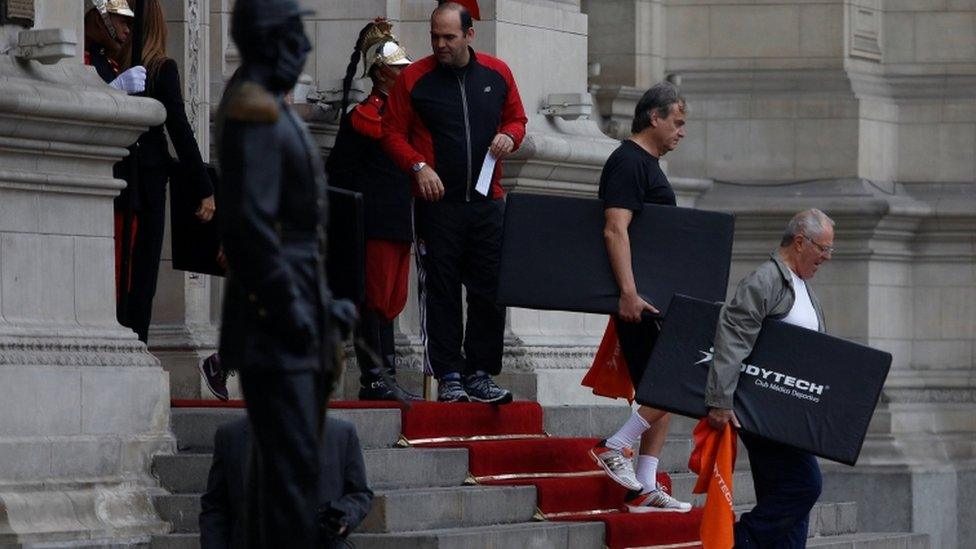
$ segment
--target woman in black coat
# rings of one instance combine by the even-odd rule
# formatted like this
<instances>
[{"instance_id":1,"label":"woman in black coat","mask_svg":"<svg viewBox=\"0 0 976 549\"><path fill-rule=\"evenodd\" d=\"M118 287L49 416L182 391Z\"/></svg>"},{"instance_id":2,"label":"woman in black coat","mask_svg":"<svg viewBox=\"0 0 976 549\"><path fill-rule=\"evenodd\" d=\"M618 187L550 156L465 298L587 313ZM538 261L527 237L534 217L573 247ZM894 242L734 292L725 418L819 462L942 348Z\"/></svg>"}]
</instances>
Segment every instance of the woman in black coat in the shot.
<instances>
[{"instance_id":1,"label":"woman in black coat","mask_svg":"<svg viewBox=\"0 0 976 549\"><path fill-rule=\"evenodd\" d=\"M119 317L121 323L132 328L143 342L147 341L153 298L155 293L165 225L166 186L171 177L174 185L189 185L200 201L196 216L205 223L212 219L215 209L213 186L186 115L177 63L166 56L166 22L158 0L145 0L143 64L146 68L147 78L145 95L162 103L166 110L165 123L151 128L130 148L131 155L121 164L134 163L123 167L121 175L130 183L117 202L117 209L130 212L129 218L135 220L128 233L135 235L130 240L130 256L128 277L128 287L119 289L120 302ZM179 170L169 153L166 133L172 142L179 161ZM118 223L116 234L122 233L124 223Z\"/></svg>"}]
</instances>

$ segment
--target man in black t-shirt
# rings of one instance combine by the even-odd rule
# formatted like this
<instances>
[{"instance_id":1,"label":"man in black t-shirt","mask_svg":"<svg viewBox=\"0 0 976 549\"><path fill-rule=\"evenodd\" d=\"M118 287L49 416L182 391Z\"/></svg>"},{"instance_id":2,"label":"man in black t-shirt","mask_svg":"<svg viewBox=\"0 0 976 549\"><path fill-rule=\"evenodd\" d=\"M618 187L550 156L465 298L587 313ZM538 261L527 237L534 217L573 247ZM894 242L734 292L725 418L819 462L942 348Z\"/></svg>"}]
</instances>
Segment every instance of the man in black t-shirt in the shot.
<instances>
[{"instance_id":1,"label":"man in black t-shirt","mask_svg":"<svg viewBox=\"0 0 976 549\"><path fill-rule=\"evenodd\" d=\"M685 134L685 102L673 85L662 82L646 92L636 106L631 135L609 157L602 170L599 193L605 208L604 238L613 271L620 290L616 327L622 355L627 363L633 385L637 387L659 331L658 321L641 315L659 313L656 308L639 295L633 273L628 228L634 216L640 214L645 203L676 206L675 195L659 163L659 158L676 147ZM667 436L670 415L660 410L640 406L617 432L591 449L590 454L616 482L630 489L625 502L630 512L688 512L692 506L670 496L656 480L658 460ZM632 447L640 438L640 449L635 472Z\"/></svg>"}]
</instances>

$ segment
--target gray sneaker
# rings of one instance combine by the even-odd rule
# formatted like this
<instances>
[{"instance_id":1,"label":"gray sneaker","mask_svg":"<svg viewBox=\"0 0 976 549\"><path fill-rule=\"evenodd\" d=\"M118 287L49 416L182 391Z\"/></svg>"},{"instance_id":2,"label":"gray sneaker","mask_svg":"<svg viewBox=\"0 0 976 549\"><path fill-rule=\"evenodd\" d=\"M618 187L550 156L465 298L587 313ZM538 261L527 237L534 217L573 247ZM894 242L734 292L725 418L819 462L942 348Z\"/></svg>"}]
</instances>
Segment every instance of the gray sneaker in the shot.
<instances>
[{"instance_id":1,"label":"gray sneaker","mask_svg":"<svg viewBox=\"0 0 976 549\"><path fill-rule=\"evenodd\" d=\"M636 477L633 462L633 452L630 448L616 449L606 447L606 440L602 440L589 450L590 455L605 471L612 480L632 491L640 491L643 487Z\"/></svg>"},{"instance_id":2,"label":"gray sneaker","mask_svg":"<svg viewBox=\"0 0 976 549\"><path fill-rule=\"evenodd\" d=\"M666 492L664 487L658 482L655 490L642 492L632 491L625 496L625 504L630 513L665 512L673 512L682 513L690 511L692 507L691 503L682 502L674 498Z\"/></svg>"},{"instance_id":3,"label":"gray sneaker","mask_svg":"<svg viewBox=\"0 0 976 549\"><path fill-rule=\"evenodd\" d=\"M464 389L471 401L496 404L504 404L512 402L513 398L511 392L502 388L495 384L491 377L487 375L480 376L470 376L465 379L464 385Z\"/></svg>"},{"instance_id":4,"label":"gray sneaker","mask_svg":"<svg viewBox=\"0 0 976 549\"><path fill-rule=\"evenodd\" d=\"M450 380L446 381L440 381L438 385L438 401L443 402L469 402L470 400L468 393L467 394L459 381Z\"/></svg>"}]
</instances>

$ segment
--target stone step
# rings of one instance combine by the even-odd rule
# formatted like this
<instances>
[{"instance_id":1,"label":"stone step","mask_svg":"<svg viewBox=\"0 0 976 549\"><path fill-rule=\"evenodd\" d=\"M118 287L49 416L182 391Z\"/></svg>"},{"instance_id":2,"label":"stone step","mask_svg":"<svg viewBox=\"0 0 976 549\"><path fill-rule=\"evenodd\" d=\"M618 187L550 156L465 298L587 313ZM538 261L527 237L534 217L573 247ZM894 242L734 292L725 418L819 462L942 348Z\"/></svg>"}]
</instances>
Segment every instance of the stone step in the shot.
<instances>
[{"instance_id":1,"label":"stone step","mask_svg":"<svg viewBox=\"0 0 976 549\"><path fill-rule=\"evenodd\" d=\"M831 503L816 505L811 516L811 535L806 546L834 549L930 549L929 537L921 534L901 533L857 533L840 531L854 527L849 522L849 510L855 504L847 503L831 504ZM454 546L453 542L464 542L466 537L459 535L466 531L485 531L485 527L474 529L451 529L438 531L446 534L442 536L431 535L435 532L414 532L397 535L388 534L384 536L358 534L351 539L358 541L365 540L359 547L401 548ZM153 536L151 545L152 549L196 549L200 547L197 533L175 533L171 534ZM822 523L831 510L839 514L837 527L832 528ZM598 538L596 532L587 532L592 538L594 545L574 545L569 547L600 547L602 536L602 529ZM487 546L476 537L466 539L479 547ZM488 529L505 528L502 526L492 526ZM543 524L563 524L561 523L539 523ZM512 525L519 527L524 525Z\"/></svg>"},{"instance_id":2,"label":"stone step","mask_svg":"<svg viewBox=\"0 0 976 549\"><path fill-rule=\"evenodd\" d=\"M171 426L177 440L179 450L190 450L200 452L208 452L213 450L213 437L218 427L222 424L245 415L245 410L237 408L172 408L171 413ZM388 448L394 446L400 438L400 409L331 409L328 413L351 422L355 425L363 449L374 448Z\"/></svg>"},{"instance_id":3,"label":"stone step","mask_svg":"<svg viewBox=\"0 0 976 549\"><path fill-rule=\"evenodd\" d=\"M604 438L609 436L617 430L631 415L631 408L624 402L616 405L596 406L575 405L571 406L544 406L544 427L546 432L554 436L578 438Z\"/></svg>"},{"instance_id":4,"label":"stone step","mask_svg":"<svg viewBox=\"0 0 976 549\"><path fill-rule=\"evenodd\" d=\"M384 533L466 527L525 522L531 521L536 509L536 492L534 487L524 486L470 486L446 488L395 490L377 493L373 499L371 511L357 531L363 533Z\"/></svg>"},{"instance_id":5,"label":"stone step","mask_svg":"<svg viewBox=\"0 0 976 549\"><path fill-rule=\"evenodd\" d=\"M172 524L172 533L194 533L199 531L200 494L165 494L152 497L153 503L161 519Z\"/></svg>"},{"instance_id":6,"label":"stone step","mask_svg":"<svg viewBox=\"0 0 976 549\"><path fill-rule=\"evenodd\" d=\"M152 468L153 474L159 481L161 487L174 494L187 493L203 493L206 489L208 475L212 460L212 454L194 453L184 453L173 455L157 455L153 457Z\"/></svg>"},{"instance_id":7,"label":"stone step","mask_svg":"<svg viewBox=\"0 0 976 549\"><path fill-rule=\"evenodd\" d=\"M387 448L363 450L369 486L374 490L453 486L461 486L468 475L467 449L418 448ZM156 455L153 460L153 470L162 487L173 493L201 493L205 491L212 458L211 454L183 452L175 455Z\"/></svg>"},{"instance_id":8,"label":"stone step","mask_svg":"<svg viewBox=\"0 0 976 549\"><path fill-rule=\"evenodd\" d=\"M808 533L808 537L825 536L832 536L856 533L857 529L857 504L853 502L845 502L833 503L817 503L811 512Z\"/></svg>"},{"instance_id":9,"label":"stone step","mask_svg":"<svg viewBox=\"0 0 976 549\"><path fill-rule=\"evenodd\" d=\"M831 503L827 502L818 502L811 510L808 533L809 538L820 536L832 536L855 533L857 529L857 504L852 502ZM751 505L737 505L735 510L737 518L752 508Z\"/></svg>"},{"instance_id":10,"label":"stone step","mask_svg":"<svg viewBox=\"0 0 976 549\"><path fill-rule=\"evenodd\" d=\"M835 549L930 549L930 541L928 535L924 534L904 533L853 533L841 535L812 538L808 540L807 547L811 547Z\"/></svg>"},{"instance_id":11,"label":"stone step","mask_svg":"<svg viewBox=\"0 0 976 549\"><path fill-rule=\"evenodd\" d=\"M697 505L703 505L705 495L693 495L692 491L697 481L697 475L693 473L676 473L670 475L672 483L672 495L681 501L692 502ZM755 504L755 493L750 472L737 469L734 474L734 500L737 505L750 506Z\"/></svg>"},{"instance_id":12,"label":"stone step","mask_svg":"<svg viewBox=\"0 0 976 549\"><path fill-rule=\"evenodd\" d=\"M448 487L378 491L373 499L371 511L359 529L360 532L379 533L402 532L525 522L531 521L536 509L536 493L534 487L516 486L458 486ZM153 503L161 519L171 524L173 534L194 533L199 531L200 494L161 494L153 497Z\"/></svg>"},{"instance_id":13,"label":"stone step","mask_svg":"<svg viewBox=\"0 0 976 549\"><path fill-rule=\"evenodd\" d=\"M597 405L544 406L545 430L554 436L577 437L590 437L603 438L615 432L631 414L631 407L623 400L615 404ZM690 437L699 420L672 413L669 434L673 437Z\"/></svg>"},{"instance_id":14,"label":"stone step","mask_svg":"<svg viewBox=\"0 0 976 549\"><path fill-rule=\"evenodd\" d=\"M172 534L156 535L152 535L150 549L200 549L200 545L199 534L194 533L190 534L182 534L170 533Z\"/></svg>"},{"instance_id":15,"label":"stone step","mask_svg":"<svg viewBox=\"0 0 976 549\"><path fill-rule=\"evenodd\" d=\"M349 538L357 549L381 549L478 548L598 549L604 547L604 528L602 523L529 522L513 524L484 526L471 528L454 528L391 534L355 534Z\"/></svg>"}]
</instances>

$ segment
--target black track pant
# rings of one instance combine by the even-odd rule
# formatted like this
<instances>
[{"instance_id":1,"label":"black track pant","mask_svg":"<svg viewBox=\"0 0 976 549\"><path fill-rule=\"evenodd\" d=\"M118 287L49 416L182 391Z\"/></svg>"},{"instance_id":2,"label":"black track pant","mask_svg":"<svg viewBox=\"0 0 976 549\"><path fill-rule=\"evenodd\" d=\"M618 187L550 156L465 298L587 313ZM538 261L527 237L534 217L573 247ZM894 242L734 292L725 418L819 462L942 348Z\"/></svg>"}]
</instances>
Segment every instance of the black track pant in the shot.
<instances>
[{"instance_id":1,"label":"black track pant","mask_svg":"<svg viewBox=\"0 0 976 549\"><path fill-rule=\"evenodd\" d=\"M376 312L364 307L362 310L360 322L355 332L377 356L382 362L381 366L374 364L370 357L357 346L356 350L357 360L360 371L360 383L365 387L381 378L371 370L375 367L384 367L391 375L395 375L395 338L392 320L386 320Z\"/></svg>"},{"instance_id":2,"label":"black track pant","mask_svg":"<svg viewBox=\"0 0 976 549\"><path fill-rule=\"evenodd\" d=\"M316 372L285 372L275 369L259 371L240 370L240 380L247 407L247 413L253 430L252 449L246 470L245 523L248 549L265 548L314 548L317 543L316 511L318 506L320 400L319 393L321 386Z\"/></svg>"},{"instance_id":3,"label":"black track pant","mask_svg":"<svg viewBox=\"0 0 976 549\"><path fill-rule=\"evenodd\" d=\"M425 369L439 378L450 373L470 374L480 369L496 376L501 370L505 319L505 308L496 305L496 298L504 213L504 199L467 202L429 202L417 199L415 203L415 216L421 331L426 350ZM462 326L462 283L467 291L467 326Z\"/></svg>"},{"instance_id":4,"label":"black track pant","mask_svg":"<svg viewBox=\"0 0 976 549\"><path fill-rule=\"evenodd\" d=\"M140 208L137 214L138 222L131 261L131 290L127 297L127 305L124 318L119 321L137 333L141 341L147 342L149 326L151 321L152 305L156 291L165 225L167 174L161 169L146 169L140 172L141 194Z\"/></svg>"}]
</instances>

